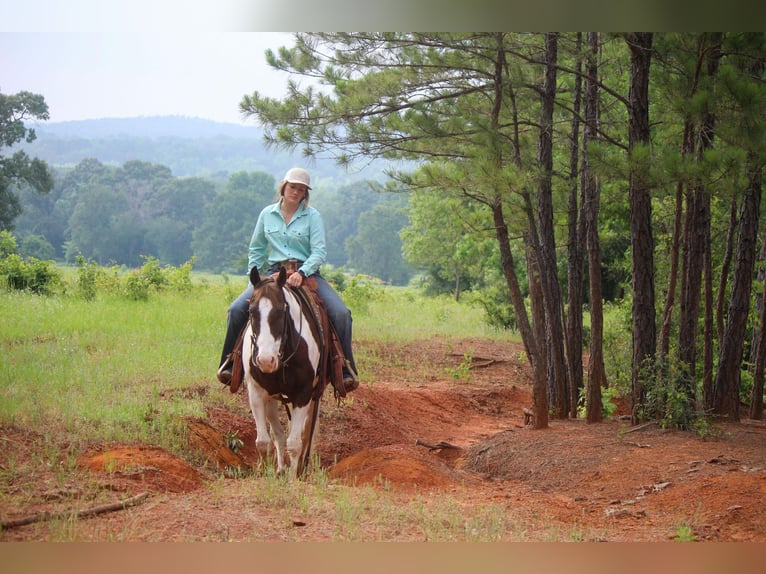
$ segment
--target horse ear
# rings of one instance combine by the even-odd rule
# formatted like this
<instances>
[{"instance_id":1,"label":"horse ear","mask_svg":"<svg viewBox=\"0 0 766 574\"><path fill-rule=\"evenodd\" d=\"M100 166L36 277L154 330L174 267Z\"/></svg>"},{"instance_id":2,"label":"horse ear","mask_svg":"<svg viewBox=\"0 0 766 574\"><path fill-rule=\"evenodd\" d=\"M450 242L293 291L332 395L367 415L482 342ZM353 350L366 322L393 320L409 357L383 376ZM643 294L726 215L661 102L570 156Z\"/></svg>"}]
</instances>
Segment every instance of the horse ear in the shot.
<instances>
[{"instance_id":1,"label":"horse ear","mask_svg":"<svg viewBox=\"0 0 766 574\"><path fill-rule=\"evenodd\" d=\"M249 275L251 284L254 286L260 281L260 278L259 273L257 267L253 267L250 271Z\"/></svg>"},{"instance_id":2,"label":"horse ear","mask_svg":"<svg viewBox=\"0 0 766 574\"><path fill-rule=\"evenodd\" d=\"M286 282L286 278L287 276L285 267L281 267L279 271L279 273L277 281L279 288L283 287Z\"/></svg>"}]
</instances>

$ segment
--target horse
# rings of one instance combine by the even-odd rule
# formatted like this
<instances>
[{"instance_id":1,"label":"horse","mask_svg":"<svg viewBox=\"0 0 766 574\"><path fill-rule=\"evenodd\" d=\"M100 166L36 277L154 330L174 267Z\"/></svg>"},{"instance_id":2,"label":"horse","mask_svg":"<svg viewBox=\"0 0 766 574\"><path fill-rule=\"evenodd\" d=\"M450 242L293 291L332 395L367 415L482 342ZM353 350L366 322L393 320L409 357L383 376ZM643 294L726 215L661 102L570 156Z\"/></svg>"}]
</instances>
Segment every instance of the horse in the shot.
<instances>
[{"instance_id":1,"label":"horse","mask_svg":"<svg viewBox=\"0 0 766 574\"><path fill-rule=\"evenodd\" d=\"M290 479L299 477L308 467L312 441L317 428L320 400L324 389L320 372L322 360L321 334L320 327L306 301L286 284L286 271L283 267L278 274L262 279L255 267L250 273L250 281L254 288L249 304L249 319L244 335L242 353L242 363L250 407L257 428L256 447L261 456L267 458L275 451L277 472L282 475L286 470L286 453L289 458ZM279 418L279 403L287 404L290 435L286 436Z\"/></svg>"}]
</instances>

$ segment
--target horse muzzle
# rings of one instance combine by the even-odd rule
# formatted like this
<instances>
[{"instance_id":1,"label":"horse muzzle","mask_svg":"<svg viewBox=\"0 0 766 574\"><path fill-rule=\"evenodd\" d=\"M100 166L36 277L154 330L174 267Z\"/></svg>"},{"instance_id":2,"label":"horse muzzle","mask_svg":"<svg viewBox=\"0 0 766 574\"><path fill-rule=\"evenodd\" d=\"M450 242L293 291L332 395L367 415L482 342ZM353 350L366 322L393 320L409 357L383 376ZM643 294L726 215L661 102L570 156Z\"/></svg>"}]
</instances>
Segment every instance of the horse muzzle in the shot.
<instances>
[{"instance_id":1,"label":"horse muzzle","mask_svg":"<svg viewBox=\"0 0 766 574\"><path fill-rule=\"evenodd\" d=\"M280 364L279 357L273 354L268 354L258 353L254 359L256 367L264 373L272 373L278 370Z\"/></svg>"}]
</instances>

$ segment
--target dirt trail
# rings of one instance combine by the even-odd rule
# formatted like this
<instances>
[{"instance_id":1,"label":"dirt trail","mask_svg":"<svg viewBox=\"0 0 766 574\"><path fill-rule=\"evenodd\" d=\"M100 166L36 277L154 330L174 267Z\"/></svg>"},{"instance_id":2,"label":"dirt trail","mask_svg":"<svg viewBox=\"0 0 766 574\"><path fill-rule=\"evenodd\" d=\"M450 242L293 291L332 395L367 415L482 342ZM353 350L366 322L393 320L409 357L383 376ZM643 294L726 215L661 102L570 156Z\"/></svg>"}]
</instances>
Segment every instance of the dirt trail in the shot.
<instances>
[{"instance_id":1,"label":"dirt trail","mask_svg":"<svg viewBox=\"0 0 766 574\"><path fill-rule=\"evenodd\" d=\"M377 356L390 358L375 385L364 384L339 406L329 394L323 399L321 422L315 450L332 484L385 489L404 504L413 493L448 493L472 507L493 504L531 520L525 525L527 540L545 539L555 529L574 539L621 541L663 541L685 534L699 541L766 541L766 516L761 506L766 497L766 425L760 421L715 425L720 437L705 441L692 432L667 431L654 426L626 434L627 422L618 418L591 426L580 420L552 421L548 430L536 431L524 425L523 407L531 407L529 367L518 361L520 348L483 341L443 342L431 341L408 345L376 346ZM123 511L88 518L77 525L81 538L108 541L115 531L124 539L151 541L229 539L284 539L284 525L274 524L268 508L246 518L237 510L249 504L247 482L253 478L227 479L224 493L210 486L219 483L216 467L252 467L259 462L254 446L255 432L242 395L243 409L235 413L216 408L203 420L187 420L198 463L192 464L148 445L93 445L77 458L77 471L63 489L41 468L35 494L20 502L9 492L0 514L3 520L51 508L88 491L96 483L124 498L148 491L151 502ZM35 456L23 447L34 444L26 430L0 429L2 444L14 446L1 463ZM49 525L34 524L0 532L0 541L49 539ZM462 363L462 352L470 349L475 357L489 358L485 365L477 359L468 380L456 380L448 373ZM312 527L295 536L302 540L332 540L331 527L313 519ZM226 447L223 436L235 433L244 445L236 454ZM406 366L414 361L430 368L417 372ZM198 392L224 392L209 384Z\"/></svg>"}]
</instances>

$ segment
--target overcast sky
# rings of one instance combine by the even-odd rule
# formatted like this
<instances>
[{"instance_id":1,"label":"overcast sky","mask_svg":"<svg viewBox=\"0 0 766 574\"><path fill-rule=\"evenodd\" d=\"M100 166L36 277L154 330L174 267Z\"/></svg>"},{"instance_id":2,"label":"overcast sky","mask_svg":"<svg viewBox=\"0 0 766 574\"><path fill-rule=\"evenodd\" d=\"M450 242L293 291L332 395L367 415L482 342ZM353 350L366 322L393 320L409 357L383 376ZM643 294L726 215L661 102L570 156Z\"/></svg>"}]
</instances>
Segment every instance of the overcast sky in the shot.
<instances>
[{"instance_id":1,"label":"overcast sky","mask_svg":"<svg viewBox=\"0 0 766 574\"><path fill-rule=\"evenodd\" d=\"M292 45L292 34L268 32L226 32L192 31L136 32L118 30L110 33L34 32L0 32L0 93L9 94L24 90L43 95L49 108L51 122L86 119L166 115L180 115L242 124L239 106L242 97L255 91L274 97L283 96L288 75L272 69L265 63L265 49Z\"/></svg>"},{"instance_id":2,"label":"overcast sky","mask_svg":"<svg viewBox=\"0 0 766 574\"><path fill-rule=\"evenodd\" d=\"M410 0L389 0L388 4L367 4L355 0L163 0L0 0L0 93L11 94L23 90L43 95L49 108L51 122L86 119L168 115L181 115L243 124L238 106L243 96L254 91L273 97L284 96L288 75L271 69L265 62L264 50L292 45L292 34L272 31L322 29L322 24L337 29L354 29L354 19L361 13L384 26L393 15L390 3L406 3Z\"/></svg>"}]
</instances>

